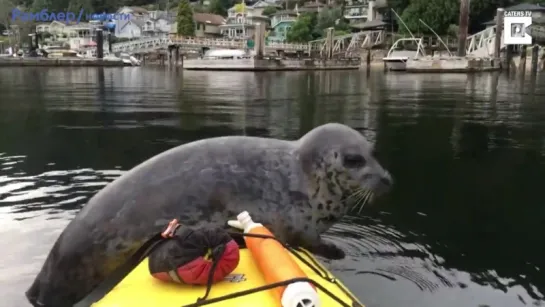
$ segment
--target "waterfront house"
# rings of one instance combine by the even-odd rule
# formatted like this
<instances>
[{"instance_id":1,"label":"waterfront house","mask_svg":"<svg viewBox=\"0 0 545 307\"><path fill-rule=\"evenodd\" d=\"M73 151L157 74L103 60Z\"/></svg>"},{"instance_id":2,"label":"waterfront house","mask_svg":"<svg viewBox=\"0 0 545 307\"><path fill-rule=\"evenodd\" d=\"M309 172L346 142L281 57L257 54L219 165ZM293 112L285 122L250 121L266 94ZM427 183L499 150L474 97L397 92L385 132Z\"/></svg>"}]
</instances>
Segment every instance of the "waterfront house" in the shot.
<instances>
[{"instance_id":1,"label":"waterfront house","mask_svg":"<svg viewBox=\"0 0 545 307\"><path fill-rule=\"evenodd\" d=\"M62 22L54 21L50 23L37 24L36 28L36 32L42 34L45 43L62 42L69 44L72 48L76 49L81 46L90 44L96 38L96 26L89 23L70 23L66 24Z\"/></svg>"},{"instance_id":2,"label":"waterfront house","mask_svg":"<svg viewBox=\"0 0 545 307\"><path fill-rule=\"evenodd\" d=\"M148 17L143 19L144 23L142 27L142 35L148 37L150 36L165 35L169 33L171 28L172 23L175 22L176 15L172 12L164 11L150 11Z\"/></svg>"},{"instance_id":3,"label":"waterfront house","mask_svg":"<svg viewBox=\"0 0 545 307\"><path fill-rule=\"evenodd\" d=\"M228 10L228 16L225 24L220 26L221 31L224 36L230 39L244 39L253 38L256 23L264 23L268 28L270 25L270 19L267 17L262 15L264 9L269 6L273 6L278 8L282 7L272 1L261 0L249 6L244 3L237 4Z\"/></svg>"},{"instance_id":4,"label":"waterfront house","mask_svg":"<svg viewBox=\"0 0 545 307\"><path fill-rule=\"evenodd\" d=\"M227 23L224 17L220 15L204 13L194 13L193 18L196 24L195 31L195 36L200 37L207 37L214 38L219 37L222 35L220 27L221 26Z\"/></svg>"},{"instance_id":5,"label":"waterfront house","mask_svg":"<svg viewBox=\"0 0 545 307\"><path fill-rule=\"evenodd\" d=\"M150 19L150 12L144 8L132 6L125 6L118 9L116 13L123 14L130 14L131 17L128 19L115 20L115 36L121 38L139 38L144 36L144 28L146 21Z\"/></svg>"},{"instance_id":6,"label":"waterfront house","mask_svg":"<svg viewBox=\"0 0 545 307\"><path fill-rule=\"evenodd\" d=\"M143 30L145 21L140 19L135 19L133 20L116 20L115 36L119 38L127 38L132 39L139 38L143 36Z\"/></svg>"},{"instance_id":7,"label":"waterfront house","mask_svg":"<svg viewBox=\"0 0 545 307\"><path fill-rule=\"evenodd\" d=\"M363 23L368 21L368 17L369 1L367 0L345 0L345 5L344 18L348 20L350 24L354 24Z\"/></svg>"},{"instance_id":8,"label":"waterfront house","mask_svg":"<svg viewBox=\"0 0 545 307\"><path fill-rule=\"evenodd\" d=\"M286 36L293 23L297 20L297 13L293 11L286 10L284 11L280 11L274 14L271 19L271 31L266 39L270 42L279 43L286 43Z\"/></svg>"}]
</instances>

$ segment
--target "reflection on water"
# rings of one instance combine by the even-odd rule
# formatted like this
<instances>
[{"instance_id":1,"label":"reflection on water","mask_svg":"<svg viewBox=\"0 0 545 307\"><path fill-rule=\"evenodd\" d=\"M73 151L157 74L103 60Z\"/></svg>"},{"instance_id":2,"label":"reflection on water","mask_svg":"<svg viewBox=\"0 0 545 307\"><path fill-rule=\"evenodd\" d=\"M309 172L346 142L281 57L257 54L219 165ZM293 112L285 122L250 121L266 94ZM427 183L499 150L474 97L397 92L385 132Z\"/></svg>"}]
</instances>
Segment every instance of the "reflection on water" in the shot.
<instances>
[{"instance_id":1,"label":"reflection on water","mask_svg":"<svg viewBox=\"0 0 545 307\"><path fill-rule=\"evenodd\" d=\"M545 268L545 239L542 229L545 218L541 189L544 176L544 77L519 81L504 75L419 75L354 72L308 72L246 73L194 72L148 68L75 69L11 68L0 70L0 228L0 295L12 306L26 306L23 294L43 262L53 242L65 225L90 196L131 167L160 152L182 143L213 136L241 134L295 139L319 124L330 122L343 122L357 129L375 142L378 157L396 178L394 191L356 216L348 217L326 234L348 252L344 261L326 261L336 274L370 307L503 306L542 306L545 278L540 270Z\"/></svg>"}]
</instances>

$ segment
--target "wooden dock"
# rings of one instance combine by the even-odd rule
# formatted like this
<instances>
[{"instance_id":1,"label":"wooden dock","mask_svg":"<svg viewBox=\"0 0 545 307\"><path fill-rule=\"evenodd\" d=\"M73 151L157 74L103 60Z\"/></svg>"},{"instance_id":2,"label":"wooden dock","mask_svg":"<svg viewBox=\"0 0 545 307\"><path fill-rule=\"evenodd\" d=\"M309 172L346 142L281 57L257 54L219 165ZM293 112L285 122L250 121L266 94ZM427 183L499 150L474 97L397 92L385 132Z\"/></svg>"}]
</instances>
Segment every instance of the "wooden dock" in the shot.
<instances>
[{"instance_id":1,"label":"wooden dock","mask_svg":"<svg viewBox=\"0 0 545 307\"><path fill-rule=\"evenodd\" d=\"M119 67L124 66L123 61L96 59L74 58L53 58L31 57L26 58L16 57L0 57L0 67L48 67Z\"/></svg>"}]
</instances>

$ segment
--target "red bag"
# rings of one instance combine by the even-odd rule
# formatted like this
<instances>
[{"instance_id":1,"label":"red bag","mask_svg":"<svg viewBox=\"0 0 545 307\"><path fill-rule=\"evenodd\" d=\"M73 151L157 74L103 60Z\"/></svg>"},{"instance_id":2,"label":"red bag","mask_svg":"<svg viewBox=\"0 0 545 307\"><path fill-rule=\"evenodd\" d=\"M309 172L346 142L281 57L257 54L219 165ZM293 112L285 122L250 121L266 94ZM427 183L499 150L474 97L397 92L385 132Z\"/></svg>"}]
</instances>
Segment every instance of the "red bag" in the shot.
<instances>
[{"instance_id":1,"label":"red bag","mask_svg":"<svg viewBox=\"0 0 545 307\"><path fill-rule=\"evenodd\" d=\"M210 277L213 283L223 280L229 274L238 266L240 257L238 245L224 229L218 228L206 229L193 229L185 227L181 227L172 238L168 239L151 253L149 257L149 272L156 278L163 281L170 281L181 283L199 285L207 285ZM214 267L214 262L216 266L212 276L210 275Z\"/></svg>"}]
</instances>

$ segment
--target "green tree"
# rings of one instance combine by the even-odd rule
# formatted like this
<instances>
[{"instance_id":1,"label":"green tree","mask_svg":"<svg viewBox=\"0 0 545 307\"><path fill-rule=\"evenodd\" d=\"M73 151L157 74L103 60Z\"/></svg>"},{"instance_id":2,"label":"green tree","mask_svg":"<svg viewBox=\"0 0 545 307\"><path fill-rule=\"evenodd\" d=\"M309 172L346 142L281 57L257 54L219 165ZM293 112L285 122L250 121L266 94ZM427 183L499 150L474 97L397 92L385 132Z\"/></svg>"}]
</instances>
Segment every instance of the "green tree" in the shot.
<instances>
[{"instance_id":1,"label":"green tree","mask_svg":"<svg viewBox=\"0 0 545 307\"><path fill-rule=\"evenodd\" d=\"M10 21L10 15L12 10L15 6L13 3L8 0L0 0L0 25L2 25L4 29L9 29Z\"/></svg>"},{"instance_id":2,"label":"green tree","mask_svg":"<svg viewBox=\"0 0 545 307\"><path fill-rule=\"evenodd\" d=\"M277 8L273 6L268 6L263 10L262 15L265 16L269 17L276 13L277 12Z\"/></svg>"},{"instance_id":3,"label":"green tree","mask_svg":"<svg viewBox=\"0 0 545 307\"><path fill-rule=\"evenodd\" d=\"M307 42L314 39L316 35L313 33L316 23L316 19L315 14L309 13L300 15L296 22L292 26L286 35L287 42Z\"/></svg>"},{"instance_id":4,"label":"green tree","mask_svg":"<svg viewBox=\"0 0 545 307\"><path fill-rule=\"evenodd\" d=\"M459 9L459 4L457 0L413 0L410 4L403 12L401 17L412 33L418 33L433 34L427 27L423 26L419 19L421 19L435 31L440 35L446 34L450 25L458 23ZM403 32L406 31L404 27L400 26L399 30Z\"/></svg>"},{"instance_id":5,"label":"green tree","mask_svg":"<svg viewBox=\"0 0 545 307\"><path fill-rule=\"evenodd\" d=\"M193 13L192 9L188 0L181 0L178 6L177 17L177 34L184 36L195 36L195 26L193 18Z\"/></svg>"},{"instance_id":6,"label":"green tree","mask_svg":"<svg viewBox=\"0 0 545 307\"><path fill-rule=\"evenodd\" d=\"M317 22L315 28L315 32L320 34L321 37L325 36L325 30L330 27L334 27L337 32L348 32L349 28L348 24L343 17L343 13L341 8L335 8L331 9L325 9L320 12L317 17Z\"/></svg>"},{"instance_id":7,"label":"green tree","mask_svg":"<svg viewBox=\"0 0 545 307\"><path fill-rule=\"evenodd\" d=\"M209 9L210 13L217 14L223 16L227 16L227 12L229 8L230 8L234 5L234 1L232 0L212 0Z\"/></svg>"}]
</instances>

